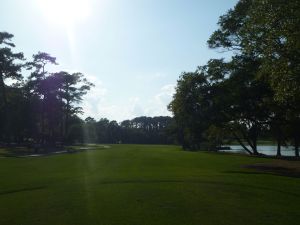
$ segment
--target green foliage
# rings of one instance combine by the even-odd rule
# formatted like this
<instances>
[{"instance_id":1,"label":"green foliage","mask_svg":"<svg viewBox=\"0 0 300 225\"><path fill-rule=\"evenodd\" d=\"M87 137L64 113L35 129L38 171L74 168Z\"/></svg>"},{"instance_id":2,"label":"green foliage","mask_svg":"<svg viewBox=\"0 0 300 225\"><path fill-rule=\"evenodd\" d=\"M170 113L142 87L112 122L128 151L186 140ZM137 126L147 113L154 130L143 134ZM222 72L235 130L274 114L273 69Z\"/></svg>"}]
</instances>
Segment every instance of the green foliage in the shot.
<instances>
[{"instance_id":1,"label":"green foliage","mask_svg":"<svg viewBox=\"0 0 300 225\"><path fill-rule=\"evenodd\" d=\"M24 59L21 53L14 54L10 49L15 46L11 41L13 35L3 32L0 35L0 44L5 46L0 51L0 64L1 80L0 93L2 96L0 104L0 142L24 144L37 149L52 146L60 146L61 144L80 143L157 143L164 144L173 143L173 138L168 137L167 130L167 128L172 121L171 117L139 117L119 123L105 119L97 121L90 117L84 121L77 116L82 112L80 104L84 96L94 85L88 81L82 73L71 73L64 71L50 73L48 70L49 66L58 65L56 58L45 52L39 52L32 57L32 61L26 62L23 66L31 72L27 80L23 80L19 85L9 86L5 85L4 80L8 78L17 80L22 78L20 71L22 64L18 64L14 61Z\"/></svg>"},{"instance_id":2,"label":"green foliage","mask_svg":"<svg viewBox=\"0 0 300 225\"><path fill-rule=\"evenodd\" d=\"M173 113L175 119L177 123L180 134L180 141L184 148L197 148L202 139L202 133L205 129L207 125L207 111L209 111L210 103L208 98L209 94L209 84L203 72L199 70L192 73L183 73L178 81L175 94L172 102L170 103L169 108Z\"/></svg>"},{"instance_id":3,"label":"green foliage","mask_svg":"<svg viewBox=\"0 0 300 225\"><path fill-rule=\"evenodd\" d=\"M267 77L276 94L276 100L282 103L289 102L294 103L300 95L300 81L299 77L300 69L300 33L299 29L300 23L300 2L296 0L284 1L273 0L261 1L256 0L254 3L249 14L249 21L245 26L249 34L243 36L245 48L246 52L255 52L262 60L261 74Z\"/></svg>"},{"instance_id":4,"label":"green foliage","mask_svg":"<svg viewBox=\"0 0 300 225\"><path fill-rule=\"evenodd\" d=\"M299 30L300 22L300 4L298 0L282 1L284 0L268 0L264 1L256 0L240 0L237 4L234 9L229 10L228 13L220 17L219 24L220 28L214 32L208 41L210 48L222 48L228 50L233 51L237 54L242 54L251 55L261 59L261 63L259 75L267 78L275 93L275 98L278 102L283 103L289 102L292 104L298 101L296 96L300 96L300 81L299 77L300 67L300 34Z\"/></svg>"},{"instance_id":5,"label":"green foliage","mask_svg":"<svg viewBox=\"0 0 300 225\"><path fill-rule=\"evenodd\" d=\"M0 107L0 142L4 141L8 143L13 142L40 145L54 145L55 143L65 141L65 137L69 134L69 121L76 121L77 115L80 111L79 105L82 100L82 98L93 85L87 81L83 74L79 73L70 74L66 72L50 73L46 70L49 65L57 65L56 58L44 52L39 52L33 56L33 60L24 64L19 63L24 59L22 53L13 53L12 48L16 46L11 42L13 35L5 32L0 32L0 92L1 96ZM26 81L22 80L21 68L25 67L32 72ZM5 79L9 79L14 80L21 81L21 83L9 86L5 84Z\"/></svg>"},{"instance_id":6,"label":"green foliage","mask_svg":"<svg viewBox=\"0 0 300 225\"><path fill-rule=\"evenodd\" d=\"M125 120L119 123L113 120L111 122L107 119L103 118L97 121L90 117L86 118L83 127L84 132L85 130L85 142L98 143L120 143L153 144L169 144L174 143L174 137L169 134L174 131L169 129L173 123L173 119L167 116L153 117L147 117L143 116L141 117L137 117L130 120Z\"/></svg>"},{"instance_id":7,"label":"green foliage","mask_svg":"<svg viewBox=\"0 0 300 225\"><path fill-rule=\"evenodd\" d=\"M4 83L6 79L10 79L14 81L19 81L23 78L20 72L23 65L20 61L24 60L23 53L14 53L12 50L15 46L13 42L11 42L13 35L6 32L0 32L0 96L0 115L2 119L0 125L0 139L4 139L9 141L12 135L12 130L9 124L13 121L9 112L10 103L9 98L7 91L8 86Z\"/></svg>"},{"instance_id":8,"label":"green foliage","mask_svg":"<svg viewBox=\"0 0 300 225\"><path fill-rule=\"evenodd\" d=\"M300 118L300 38L299 34L300 20L300 2L296 0L286 1L268 0L264 1L256 0L240 0L233 9L229 10L225 15L221 16L218 23L219 27L211 36L208 42L209 47L232 52L233 57L226 62L222 60L211 60L194 73L186 73L178 80L176 92L169 108L174 114L178 126L181 130L183 147L190 144L199 146L209 140L213 144L211 132L218 138L216 127L228 130L229 137L222 137L226 139L236 139L249 154L258 154L256 147L258 138L261 133L269 133L278 143L278 155L280 155L280 146L286 144L288 140L293 140L295 147L295 153L299 156L299 131L294 124L299 124ZM222 140L216 141L215 145L221 144ZM198 79L204 80L199 83Z\"/></svg>"}]
</instances>

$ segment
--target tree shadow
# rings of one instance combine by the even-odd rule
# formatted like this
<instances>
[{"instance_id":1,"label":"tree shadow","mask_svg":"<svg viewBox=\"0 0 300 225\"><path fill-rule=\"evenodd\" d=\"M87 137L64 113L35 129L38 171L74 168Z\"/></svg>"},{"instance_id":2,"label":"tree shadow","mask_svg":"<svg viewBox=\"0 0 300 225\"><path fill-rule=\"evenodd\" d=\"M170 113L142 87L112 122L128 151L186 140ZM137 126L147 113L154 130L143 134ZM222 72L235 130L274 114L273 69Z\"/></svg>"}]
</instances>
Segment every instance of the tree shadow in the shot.
<instances>
[{"instance_id":1,"label":"tree shadow","mask_svg":"<svg viewBox=\"0 0 300 225\"><path fill-rule=\"evenodd\" d=\"M292 168L281 167L277 166L263 165L247 165L242 167L245 168L250 169L250 171L225 171L225 173L245 174L259 175L263 174L268 175L283 176L287 177L300 178L300 171L296 169Z\"/></svg>"},{"instance_id":2,"label":"tree shadow","mask_svg":"<svg viewBox=\"0 0 300 225\"><path fill-rule=\"evenodd\" d=\"M23 188L10 190L4 191L0 191L0 195L4 195L17 193L22 192L31 191L44 189L47 187L45 186L36 186L38 187Z\"/></svg>"}]
</instances>

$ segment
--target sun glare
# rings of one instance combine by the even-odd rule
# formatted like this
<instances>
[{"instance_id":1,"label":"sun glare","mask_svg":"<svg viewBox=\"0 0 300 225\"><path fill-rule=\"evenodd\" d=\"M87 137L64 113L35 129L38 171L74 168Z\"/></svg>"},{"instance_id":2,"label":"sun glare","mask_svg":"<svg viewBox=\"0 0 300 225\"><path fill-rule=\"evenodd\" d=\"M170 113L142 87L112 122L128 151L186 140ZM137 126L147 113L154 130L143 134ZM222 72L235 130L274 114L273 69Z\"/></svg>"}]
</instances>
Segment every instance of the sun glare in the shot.
<instances>
[{"instance_id":1,"label":"sun glare","mask_svg":"<svg viewBox=\"0 0 300 225\"><path fill-rule=\"evenodd\" d=\"M67 27L75 25L76 23L84 21L89 15L90 13L90 4L89 0L37 0L42 13L50 22L60 25L67 26Z\"/></svg>"}]
</instances>

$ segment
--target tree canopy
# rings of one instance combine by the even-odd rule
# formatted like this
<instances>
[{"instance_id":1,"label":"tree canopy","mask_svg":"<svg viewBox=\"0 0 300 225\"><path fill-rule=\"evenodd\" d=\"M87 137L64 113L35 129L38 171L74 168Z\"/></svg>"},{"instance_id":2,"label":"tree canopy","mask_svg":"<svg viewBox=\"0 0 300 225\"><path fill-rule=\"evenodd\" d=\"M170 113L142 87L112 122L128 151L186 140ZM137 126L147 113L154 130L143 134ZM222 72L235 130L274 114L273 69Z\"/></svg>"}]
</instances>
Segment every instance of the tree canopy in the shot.
<instances>
[{"instance_id":1,"label":"tree canopy","mask_svg":"<svg viewBox=\"0 0 300 225\"><path fill-rule=\"evenodd\" d=\"M300 122L300 79L299 74L300 58L300 38L299 34L300 20L300 2L296 0L286 1L268 0L264 1L256 0L239 0L235 7L220 17L218 24L219 28L212 34L208 41L208 46L213 49L220 49L224 51L230 51L232 55L231 59L210 59L207 64L198 68L195 72L186 72L182 74L177 83L176 92L169 106L174 115L181 138L182 147L197 148L204 145L216 149L227 141L234 139L250 154L259 154L257 147L258 137L267 134L278 142L277 155L281 155L280 147L290 142L295 145L295 154L299 157L299 129L294 125Z\"/></svg>"}]
</instances>

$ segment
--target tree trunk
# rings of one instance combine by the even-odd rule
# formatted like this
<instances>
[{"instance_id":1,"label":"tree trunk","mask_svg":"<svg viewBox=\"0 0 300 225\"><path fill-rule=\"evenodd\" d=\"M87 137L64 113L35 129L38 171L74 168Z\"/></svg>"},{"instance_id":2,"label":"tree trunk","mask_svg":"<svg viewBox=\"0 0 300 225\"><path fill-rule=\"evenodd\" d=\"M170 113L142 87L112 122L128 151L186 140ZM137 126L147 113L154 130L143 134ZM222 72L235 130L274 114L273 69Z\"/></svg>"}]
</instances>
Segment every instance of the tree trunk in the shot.
<instances>
[{"instance_id":1,"label":"tree trunk","mask_svg":"<svg viewBox=\"0 0 300 225\"><path fill-rule=\"evenodd\" d=\"M41 103L41 140L40 140L42 145L46 144L44 143L45 141L45 109L44 111L45 106L44 108L45 102L44 104L45 99L43 99Z\"/></svg>"},{"instance_id":2,"label":"tree trunk","mask_svg":"<svg viewBox=\"0 0 300 225\"><path fill-rule=\"evenodd\" d=\"M63 138L64 142L66 141L66 137L69 131L69 121L70 107L70 103L69 88L71 86L67 85L66 90L66 106L65 121L65 125L64 129L65 127Z\"/></svg>"},{"instance_id":3,"label":"tree trunk","mask_svg":"<svg viewBox=\"0 0 300 225\"><path fill-rule=\"evenodd\" d=\"M253 153L254 155L258 155L259 154L257 150L257 138L256 136L253 140Z\"/></svg>"},{"instance_id":4,"label":"tree trunk","mask_svg":"<svg viewBox=\"0 0 300 225\"><path fill-rule=\"evenodd\" d=\"M258 155L257 146L257 134L256 130L258 129L254 128L254 131L251 131L250 134L245 133L242 128L241 130L240 130L243 136L243 137L251 148L253 152L251 153L254 155ZM244 145L243 148L245 149Z\"/></svg>"},{"instance_id":5,"label":"tree trunk","mask_svg":"<svg viewBox=\"0 0 300 225\"><path fill-rule=\"evenodd\" d=\"M2 97L4 105L4 108L7 112L7 99L5 85L3 75L4 74L0 73L0 83L2 90Z\"/></svg>"},{"instance_id":6,"label":"tree trunk","mask_svg":"<svg viewBox=\"0 0 300 225\"><path fill-rule=\"evenodd\" d=\"M244 136L244 137L251 148L253 152L253 155L258 155L257 146L257 136L256 134L251 138L253 139L246 137L248 136Z\"/></svg>"},{"instance_id":7,"label":"tree trunk","mask_svg":"<svg viewBox=\"0 0 300 225\"><path fill-rule=\"evenodd\" d=\"M69 114L70 108L69 110L69 105L67 105L67 108L65 118L65 132L64 136L66 136L68 134L69 128ZM69 104L68 102L67 104Z\"/></svg>"},{"instance_id":8,"label":"tree trunk","mask_svg":"<svg viewBox=\"0 0 300 225\"><path fill-rule=\"evenodd\" d=\"M3 75L4 74L0 73L0 83L2 90L2 97L4 108L4 131L5 135L4 136L7 142L9 141L9 124L8 105L6 91Z\"/></svg>"},{"instance_id":9,"label":"tree trunk","mask_svg":"<svg viewBox=\"0 0 300 225\"><path fill-rule=\"evenodd\" d=\"M295 156L298 157L299 157L299 140L296 136L295 141Z\"/></svg>"},{"instance_id":10,"label":"tree trunk","mask_svg":"<svg viewBox=\"0 0 300 225\"><path fill-rule=\"evenodd\" d=\"M251 155L253 154L243 143L239 137L234 133L233 134L235 138L243 148L245 151Z\"/></svg>"},{"instance_id":11,"label":"tree trunk","mask_svg":"<svg viewBox=\"0 0 300 225\"><path fill-rule=\"evenodd\" d=\"M281 137L279 137L277 141L277 152L276 156L279 157L281 156Z\"/></svg>"},{"instance_id":12,"label":"tree trunk","mask_svg":"<svg viewBox=\"0 0 300 225\"><path fill-rule=\"evenodd\" d=\"M252 136L252 146L254 155L258 155L259 154L257 150L257 144L258 132L257 125L255 125L254 128L253 132L251 136Z\"/></svg>"}]
</instances>

